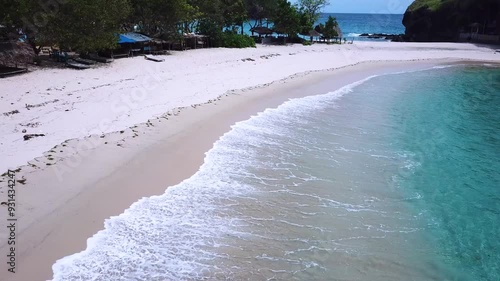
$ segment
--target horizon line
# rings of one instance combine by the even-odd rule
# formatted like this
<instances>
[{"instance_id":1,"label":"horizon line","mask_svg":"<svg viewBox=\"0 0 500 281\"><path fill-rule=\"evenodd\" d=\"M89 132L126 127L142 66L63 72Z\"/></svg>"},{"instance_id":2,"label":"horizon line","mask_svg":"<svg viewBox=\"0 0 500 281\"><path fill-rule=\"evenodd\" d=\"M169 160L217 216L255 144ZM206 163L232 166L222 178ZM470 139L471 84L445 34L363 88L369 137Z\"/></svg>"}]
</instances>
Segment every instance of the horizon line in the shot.
<instances>
[{"instance_id":1,"label":"horizon line","mask_svg":"<svg viewBox=\"0 0 500 281\"><path fill-rule=\"evenodd\" d=\"M359 12L321 12L321 14L329 13L336 14L334 13L341 14L373 14L390 15L404 15L404 13L375 13Z\"/></svg>"}]
</instances>

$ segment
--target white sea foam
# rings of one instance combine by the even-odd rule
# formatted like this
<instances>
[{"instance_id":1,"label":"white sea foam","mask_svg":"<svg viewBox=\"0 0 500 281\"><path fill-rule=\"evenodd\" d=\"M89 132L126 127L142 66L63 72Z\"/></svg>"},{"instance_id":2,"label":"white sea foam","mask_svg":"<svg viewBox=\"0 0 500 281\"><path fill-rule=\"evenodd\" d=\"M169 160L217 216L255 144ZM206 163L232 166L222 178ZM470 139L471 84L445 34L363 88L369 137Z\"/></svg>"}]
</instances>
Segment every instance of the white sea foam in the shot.
<instances>
[{"instance_id":1,"label":"white sea foam","mask_svg":"<svg viewBox=\"0 0 500 281\"><path fill-rule=\"evenodd\" d=\"M443 69L455 67L460 65L440 65L438 66L434 66L433 69Z\"/></svg>"},{"instance_id":2,"label":"white sea foam","mask_svg":"<svg viewBox=\"0 0 500 281\"><path fill-rule=\"evenodd\" d=\"M254 168L260 166L279 170L275 163L253 161L254 157L250 149L244 149L252 146L275 147L279 145L268 136L279 137L286 137L285 124L289 125L314 110L324 107L376 76L372 76L327 94L289 100L275 109L268 109L247 120L233 125L231 131L220 138L206 155L205 162L197 173L178 185L168 188L163 195L140 199L122 214L105 221L105 229L97 233L87 241L87 247L84 251L61 259L53 265L53 281L78 280L184 280L202 279L205 271L210 270L209 261L221 257L218 252L210 250L228 246L220 243L220 238L230 236L243 238L246 234L239 231L239 227L249 223L244 220L245 216L227 216L227 210L238 204L237 199L252 200L249 195L255 192L253 186L242 183L239 178L249 178L264 182L273 180L272 178L260 177L250 171ZM299 196L316 200L326 207L342 209L348 212L374 212L364 204L357 205L290 190L283 190L292 196ZM308 174L296 175L288 169L283 169L288 172L290 179L304 182L318 179ZM315 226L303 225L281 220L281 223L317 230ZM245 217L255 223L259 223L259 218ZM293 168L297 164L284 162L280 163ZM293 151L281 151L291 155Z\"/></svg>"}]
</instances>

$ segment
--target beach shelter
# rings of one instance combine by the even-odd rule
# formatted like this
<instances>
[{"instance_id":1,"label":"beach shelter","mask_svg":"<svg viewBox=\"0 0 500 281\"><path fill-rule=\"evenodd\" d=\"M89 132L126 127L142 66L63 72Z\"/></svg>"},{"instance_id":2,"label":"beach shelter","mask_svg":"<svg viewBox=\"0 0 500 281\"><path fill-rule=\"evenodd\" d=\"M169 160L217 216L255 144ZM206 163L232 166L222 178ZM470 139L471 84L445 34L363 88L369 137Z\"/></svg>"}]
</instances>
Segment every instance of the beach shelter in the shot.
<instances>
[{"instance_id":1,"label":"beach shelter","mask_svg":"<svg viewBox=\"0 0 500 281\"><path fill-rule=\"evenodd\" d=\"M333 28L336 30L336 31L338 35L338 37L343 38L343 36L344 38L343 33L340 27L338 25Z\"/></svg>"},{"instance_id":2,"label":"beach shelter","mask_svg":"<svg viewBox=\"0 0 500 281\"><path fill-rule=\"evenodd\" d=\"M134 55L142 51L147 51L148 46L144 46L145 44L152 41L153 39L145 35L138 33L132 32L128 32L130 33L119 34L119 38L118 43L121 47L121 54L119 53L114 55L115 57L120 56L125 56Z\"/></svg>"},{"instance_id":3,"label":"beach shelter","mask_svg":"<svg viewBox=\"0 0 500 281\"><path fill-rule=\"evenodd\" d=\"M184 38L187 47L196 49L196 48L200 47L203 48L206 46L208 46L208 37L204 35L192 33L184 33L183 36L183 40Z\"/></svg>"},{"instance_id":4,"label":"beach shelter","mask_svg":"<svg viewBox=\"0 0 500 281\"><path fill-rule=\"evenodd\" d=\"M148 43L152 46L151 54L166 54L169 52L166 50L165 49L165 45L169 51L171 49L171 42L156 38L153 38L151 42Z\"/></svg>"},{"instance_id":5,"label":"beach shelter","mask_svg":"<svg viewBox=\"0 0 500 281\"><path fill-rule=\"evenodd\" d=\"M118 44L128 44L143 43L147 42L152 41L152 38L142 34L133 32L129 32L131 33L120 34Z\"/></svg>"},{"instance_id":6,"label":"beach shelter","mask_svg":"<svg viewBox=\"0 0 500 281\"><path fill-rule=\"evenodd\" d=\"M259 26L261 27L256 27L249 30L253 33L257 33L259 36L259 37L263 35L270 35L274 33L274 31L267 27L265 27Z\"/></svg>"},{"instance_id":7,"label":"beach shelter","mask_svg":"<svg viewBox=\"0 0 500 281\"><path fill-rule=\"evenodd\" d=\"M344 42L348 41L347 40L343 35L343 33L340 27L338 25L333 28L336 30L338 36L334 39L337 41L338 39L340 43L342 43L342 39L343 37L344 39Z\"/></svg>"},{"instance_id":8,"label":"beach shelter","mask_svg":"<svg viewBox=\"0 0 500 281\"><path fill-rule=\"evenodd\" d=\"M309 33L311 43L312 42L314 41L314 37L317 37L318 39L322 36L320 32L319 34L319 32L315 30L311 30Z\"/></svg>"}]
</instances>

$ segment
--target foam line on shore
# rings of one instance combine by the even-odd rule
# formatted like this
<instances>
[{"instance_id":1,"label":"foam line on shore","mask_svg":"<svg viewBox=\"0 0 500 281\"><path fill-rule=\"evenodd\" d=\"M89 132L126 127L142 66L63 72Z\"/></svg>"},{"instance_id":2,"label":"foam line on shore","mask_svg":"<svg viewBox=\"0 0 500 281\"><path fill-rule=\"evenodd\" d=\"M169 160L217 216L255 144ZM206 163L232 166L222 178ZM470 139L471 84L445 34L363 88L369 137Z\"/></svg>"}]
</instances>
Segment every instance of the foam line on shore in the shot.
<instances>
[{"instance_id":1,"label":"foam line on shore","mask_svg":"<svg viewBox=\"0 0 500 281\"><path fill-rule=\"evenodd\" d=\"M80 278L87 280L101 280L99 276L118 276L127 265L139 266L150 259L142 274L140 268L136 268L134 272L140 271L134 278L149 276L149 278L194 279L201 277L204 270L209 270L202 261L217 258L216 254L203 250L206 247L216 247L218 237L229 235L238 235L237 220L228 220L217 215L222 207L214 202L234 200L234 197L243 196L252 190L252 186L246 186L232 180L232 175L244 173L241 167L260 165L259 163L245 163L249 158L246 150L242 151L239 144L243 142L249 145L261 145L267 139L254 137L254 128L257 128L260 134L266 134L265 128L272 125L265 122L273 122L285 116L289 116L295 111L309 111L325 106L325 101L331 102L351 92L354 88L379 75L374 75L348 85L329 93L288 100L276 108L269 108L244 121L238 122L214 144L212 149L206 153L204 163L192 177L175 186L167 188L163 195L144 198L135 203L120 215L106 220L104 229L87 240L87 248L82 252L60 259L53 265L54 281L74 280ZM160 240L148 242L149 238L162 236ZM280 134L274 130L269 130L268 134ZM151 257L161 266L157 269ZM163 272L162 276L155 276L155 272Z\"/></svg>"},{"instance_id":2,"label":"foam line on shore","mask_svg":"<svg viewBox=\"0 0 500 281\"><path fill-rule=\"evenodd\" d=\"M177 185L168 187L163 195L144 198L133 204L120 215L105 220L105 228L87 240L87 248L82 252L60 259L53 265L54 281L72 280L81 276L87 279L99 278L96 272L105 272L109 275L119 274L121 269L127 264L131 264L150 259L140 253L147 253L165 261L161 265L168 267L161 269L165 272L162 278L181 279L199 278L204 270L211 270L201 261L217 258L216 254L199 249L210 246L214 248L218 237L229 235L238 235L237 220L221 220L216 211L224 207L212 203L222 201L231 201L252 191L252 187L243 185L232 180L232 175L245 174L243 166L256 167L262 163L246 163L251 158L243 148L245 145L256 146L264 145L268 138L259 138L258 135L280 134L279 129L272 123L294 115L296 111L308 112L319 109L349 93L356 87L380 75L372 75L332 92L290 99L276 108L269 108L231 126L231 130L219 138L205 155L204 163L194 175ZM136 237L144 240L154 228L149 230L153 226L160 227L161 236L168 243L158 246L159 241L145 252ZM431 70L434 66L416 70L399 71L381 75L391 75ZM161 270L153 267L144 269L147 274ZM357 211L356 206L345 206L350 210ZM127 247L120 246L126 241ZM158 252L156 248L160 249L166 252Z\"/></svg>"}]
</instances>

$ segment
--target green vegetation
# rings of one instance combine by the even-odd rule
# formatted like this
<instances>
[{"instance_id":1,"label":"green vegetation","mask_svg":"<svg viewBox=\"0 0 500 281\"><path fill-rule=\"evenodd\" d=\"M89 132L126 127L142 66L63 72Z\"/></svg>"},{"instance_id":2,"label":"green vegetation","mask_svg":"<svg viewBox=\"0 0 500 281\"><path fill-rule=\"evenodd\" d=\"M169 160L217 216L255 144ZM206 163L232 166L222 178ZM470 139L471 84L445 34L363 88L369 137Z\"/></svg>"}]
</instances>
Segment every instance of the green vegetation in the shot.
<instances>
[{"instance_id":1,"label":"green vegetation","mask_svg":"<svg viewBox=\"0 0 500 281\"><path fill-rule=\"evenodd\" d=\"M444 9L453 8L463 11L472 10L490 10L493 5L498 5L498 0L416 0L409 6L408 11L411 12L415 11L421 8L426 7L431 11L436 11Z\"/></svg>"},{"instance_id":2,"label":"green vegetation","mask_svg":"<svg viewBox=\"0 0 500 281\"><path fill-rule=\"evenodd\" d=\"M277 8L276 12L272 15L271 19L274 24L274 28L277 33L282 34L288 35L290 37L295 37L297 33L301 32L300 14L297 8L290 3L286 0L277 0Z\"/></svg>"},{"instance_id":3,"label":"green vegetation","mask_svg":"<svg viewBox=\"0 0 500 281\"><path fill-rule=\"evenodd\" d=\"M327 0L300 0L296 6L289 0L147 0L56 0L44 1L22 0L0 0L0 26L0 40L17 40L20 33L24 34L24 39L38 52L37 46L57 46L62 49L83 52L92 52L116 48L119 33L136 31L152 37L170 40L180 40L184 33L195 32L208 35L212 46L221 47L235 47L239 48L256 46L250 37L242 35L245 23L255 27L271 27L279 34L294 38L300 33L307 34L312 28Z\"/></svg>"},{"instance_id":4,"label":"green vegetation","mask_svg":"<svg viewBox=\"0 0 500 281\"><path fill-rule=\"evenodd\" d=\"M35 39L43 42L54 43L64 48L72 48L81 51L89 51L108 48L113 48L116 44L116 35L119 31L119 27L130 11L127 0L92 0L89 6L90 1L74 0L68 0L60 8L58 13L47 15L48 20L46 25L41 27L40 31L35 33ZM78 19L88 19L86 20L73 20Z\"/></svg>"},{"instance_id":5,"label":"green vegetation","mask_svg":"<svg viewBox=\"0 0 500 281\"><path fill-rule=\"evenodd\" d=\"M301 10L307 18L311 26L317 21L323 8L327 6L329 4L329 0L299 0L299 5L301 8Z\"/></svg>"},{"instance_id":6,"label":"green vegetation","mask_svg":"<svg viewBox=\"0 0 500 281\"><path fill-rule=\"evenodd\" d=\"M460 32L469 32L473 24L479 27L479 32L487 34L494 34L500 32L500 29L494 27L500 19L500 1L496 0L415 0L407 10L403 19L403 23L406 28L406 34L407 40L418 41L456 41L457 37Z\"/></svg>"},{"instance_id":7,"label":"green vegetation","mask_svg":"<svg viewBox=\"0 0 500 281\"><path fill-rule=\"evenodd\" d=\"M161 34L171 37L178 33L178 23L192 19L193 19L198 15L196 9L185 0L171 0L167 1L161 0L150 0L146 1L138 0L131 0L130 5L132 12L126 21L131 25L136 24L142 32L152 36Z\"/></svg>"},{"instance_id":8,"label":"green vegetation","mask_svg":"<svg viewBox=\"0 0 500 281\"><path fill-rule=\"evenodd\" d=\"M258 26L263 26L265 20L271 18L276 12L278 8L277 1L269 0L245 0L245 5L248 15L248 19L254 21L249 24L252 29Z\"/></svg>"},{"instance_id":9,"label":"green vegetation","mask_svg":"<svg viewBox=\"0 0 500 281\"><path fill-rule=\"evenodd\" d=\"M413 11L421 8L426 6L429 9L433 11L437 10L443 3L450 0L417 0L412 3L408 9L409 11Z\"/></svg>"},{"instance_id":10,"label":"green vegetation","mask_svg":"<svg viewBox=\"0 0 500 281\"><path fill-rule=\"evenodd\" d=\"M58 45L62 47L82 51L89 51L116 47L117 38L116 34L120 31L120 25L127 20L131 8L128 0L71 0L43 1L21 0L14 1L8 0L0 0L0 6L5 7L0 14L0 24L5 26L3 36L12 39L17 39L20 29L26 36L27 42L32 45L38 54L36 46L47 45Z\"/></svg>"},{"instance_id":11,"label":"green vegetation","mask_svg":"<svg viewBox=\"0 0 500 281\"><path fill-rule=\"evenodd\" d=\"M223 37L222 35L223 42L223 46L229 48L240 48L255 47L256 45L254 39L247 35L235 34L237 33L231 32L224 32Z\"/></svg>"},{"instance_id":12,"label":"green vegetation","mask_svg":"<svg viewBox=\"0 0 500 281\"><path fill-rule=\"evenodd\" d=\"M335 18L331 16L330 16L325 24L321 24L315 28L318 32L322 33L324 38L328 39L331 39L335 37L339 36L338 31L338 24Z\"/></svg>"}]
</instances>

